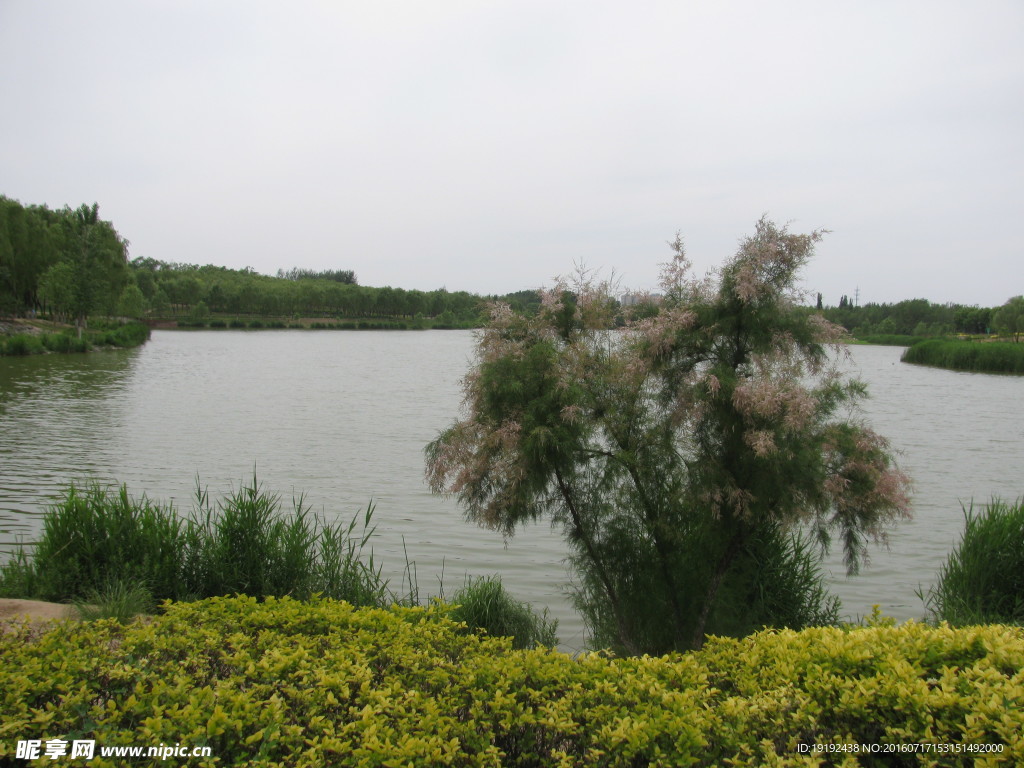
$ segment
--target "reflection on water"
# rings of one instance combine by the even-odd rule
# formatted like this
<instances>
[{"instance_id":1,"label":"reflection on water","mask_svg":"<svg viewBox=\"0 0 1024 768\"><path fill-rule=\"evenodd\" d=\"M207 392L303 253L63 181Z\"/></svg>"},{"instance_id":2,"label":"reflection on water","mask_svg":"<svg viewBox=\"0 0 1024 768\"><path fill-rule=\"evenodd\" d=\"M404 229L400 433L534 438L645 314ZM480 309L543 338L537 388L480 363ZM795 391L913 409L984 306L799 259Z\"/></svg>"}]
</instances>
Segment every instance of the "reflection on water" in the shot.
<instances>
[{"instance_id":1,"label":"reflection on water","mask_svg":"<svg viewBox=\"0 0 1024 768\"><path fill-rule=\"evenodd\" d=\"M21 358L0 358L0 542L7 544L17 537L33 538L39 527L38 516L71 476L101 475L109 462L107 446L123 425L118 413L118 403L125 399L130 368L139 350L118 350L85 355L44 355Z\"/></svg>"},{"instance_id":2,"label":"reflection on water","mask_svg":"<svg viewBox=\"0 0 1024 768\"><path fill-rule=\"evenodd\" d=\"M372 500L376 507L375 557L398 585L408 557L415 563L421 594L452 593L468 576L499 572L513 593L551 608L566 647L583 646L583 629L564 592L568 580L561 537L543 525L525 530L509 542L465 522L454 501L431 496L423 480L423 447L459 413L459 383L473 354L471 332L315 332L283 331L154 332L151 341L139 349L80 355L0 358L0 547L38 535L40 514L70 480L88 478L127 483L131 492L190 508L197 480L218 497L257 474L264 486L288 497L302 492L315 509L346 521ZM994 494L1013 499L1022 494L1019 457L1024 453L1024 414L1014 406L1024 393L1024 378L950 372L899 364L900 347L852 347L848 367L868 382L872 395L863 416L901 452L901 465L915 480L914 519L893 531L890 551L877 548L862 576L846 579L838 552L829 557L834 586L850 616L868 613L873 602L898 618L921 617L923 608L913 591L929 583L963 528L960 501L984 501Z\"/></svg>"}]
</instances>

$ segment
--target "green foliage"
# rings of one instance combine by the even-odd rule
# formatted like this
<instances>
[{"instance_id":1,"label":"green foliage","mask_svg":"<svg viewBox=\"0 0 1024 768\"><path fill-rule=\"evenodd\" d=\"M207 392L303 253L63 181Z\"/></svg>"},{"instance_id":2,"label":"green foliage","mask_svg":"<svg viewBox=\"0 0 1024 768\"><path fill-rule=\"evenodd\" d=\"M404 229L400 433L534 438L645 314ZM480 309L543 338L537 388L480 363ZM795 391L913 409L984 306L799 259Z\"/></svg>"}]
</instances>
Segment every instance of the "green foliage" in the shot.
<instances>
[{"instance_id":1,"label":"green foliage","mask_svg":"<svg viewBox=\"0 0 1024 768\"><path fill-rule=\"evenodd\" d=\"M134 619L137 615L151 613L155 605L153 598L145 584L119 579L109 579L103 587L89 589L83 598L77 600L74 604L80 619L86 621L92 621L100 619L112 619L122 624Z\"/></svg>"},{"instance_id":2,"label":"green foliage","mask_svg":"<svg viewBox=\"0 0 1024 768\"><path fill-rule=\"evenodd\" d=\"M508 640L462 632L441 604L430 608L358 609L340 601L236 598L167 605L163 614L143 623L65 622L44 633L21 623L0 636L0 710L0 761L13 761L18 738L95 739L98 747L161 743L211 747L212 759L189 761L199 766L538 766L758 766L970 764L1015 765L1024 760L1024 636L1019 629L997 626L963 629L918 624L764 632L741 640L712 638L700 652L678 656L619 659L593 653L576 659L550 650L512 650ZM962 753L854 755L858 745L956 745ZM837 752L801 753L816 744ZM98 755L91 765L115 765Z\"/></svg>"},{"instance_id":3,"label":"green foliage","mask_svg":"<svg viewBox=\"0 0 1024 768\"><path fill-rule=\"evenodd\" d=\"M976 515L972 505L965 510L965 530L960 542L940 570L938 584L929 590L925 600L935 618L957 626L987 623L1006 623L1024 625L1024 504L1019 500L1013 505L995 498L981 515Z\"/></svg>"},{"instance_id":4,"label":"green foliage","mask_svg":"<svg viewBox=\"0 0 1024 768\"><path fill-rule=\"evenodd\" d=\"M557 643L557 620L549 619L547 609L539 616L529 604L515 600L504 588L497 576L472 579L452 596L452 608L450 615L455 621L464 623L473 630L483 630L487 635L512 638L512 647L518 649L540 647L554 647Z\"/></svg>"},{"instance_id":5,"label":"green foliage","mask_svg":"<svg viewBox=\"0 0 1024 768\"><path fill-rule=\"evenodd\" d=\"M680 240L674 242L675 257L663 268L662 300L657 314L625 319L616 331L620 311L609 289L583 274L544 293L538 314L527 318L498 303L477 345L477 364L465 379L466 415L427 446L427 474L433 491L456 494L470 519L508 535L521 525L547 516L564 531L578 579L578 603L594 633L618 653L657 653L700 646L707 633L745 633L762 626L834 620L835 603L825 595L815 563L821 553L789 534L806 525L822 548L838 534L850 571L856 570L870 537L879 537L885 525L907 514L907 479L895 466L886 440L855 421L842 421L843 413L865 395L862 384L845 380L830 364L826 346L843 338L841 330L797 305L796 281L820 234L794 235L763 219L714 279L694 280ZM766 578L768 572L802 579Z\"/></svg>"},{"instance_id":6,"label":"green foliage","mask_svg":"<svg viewBox=\"0 0 1024 768\"><path fill-rule=\"evenodd\" d=\"M1014 342L1018 342L1021 334L1024 330L1024 296L1018 296L1010 299L994 313L993 324L1002 333L1013 336Z\"/></svg>"},{"instance_id":7,"label":"green foliage","mask_svg":"<svg viewBox=\"0 0 1024 768\"><path fill-rule=\"evenodd\" d=\"M717 598L709 611L706 630L707 634L742 637L767 627L800 629L805 627L839 625L840 600L828 592L817 546L803 536L776 526L766 526L746 541L722 581ZM659 582L664 574L644 564L658 559L653 543L625 532L606 541L615 550L602 553L622 602L629 606L631 633L637 645L644 650L671 649L675 643L675 628L666 620L664 588ZM584 563L576 563L581 586L574 601L588 628L590 647L624 650L614 613L608 605L596 573ZM691 550L671 564L671 577L677 584L704 585L710 580L715 564L701 555L713 547L694 536L689 539ZM677 595L685 631L693 632L705 594L695 588ZM713 535L709 527L702 535Z\"/></svg>"},{"instance_id":8,"label":"green foliage","mask_svg":"<svg viewBox=\"0 0 1024 768\"><path fill-rule=\"evenodd\" d=\"M38 335L21 333L4 337L0 336L0 350L4 355L13 356L24 356L42 353L45 349L43 342Z\"/></svg>"},{"instance_id":9,"label":"green foliage","mask_svg":"<svg viewBox=\"0 0 1024 768\"><path fill-rule=\"evenodd\" d=\"M82 489L72 484L62 500L50 508L44 517L42 535L32 551L32 558L18 557L14 562L31 563L31 576L20 574L14 580L7 565L0 574L0 592L6 595L56 601L85 597L89 591L103 589L111 578L117 578L146 583L157 598L182 596L177 586L182 582L181 564L185 559L185 545L181 521L171 508L162 508L145 499L132 499L124 486L117 491L94 484ZM34 587L29 594L12 594L14 584L30 582Z\"/></svg>"},{"instance_id":10,"label":"green foliage","mask_svg":"<svg viewBox=\"0 0 1024 768\"><path fill-rule=\"evenodd\" d=\"M89 350L90 344L87 338L80 338L71 333L41 334L42 341L46 349L52 352L65 353L81 353Z\"/></svg>"},{"instance_id":11,"label":"green foliage","mask_svg":"<svg viewBox=\"0 0 1024 768\"><path fill-rule=\"evenodd\" d=\"M388 287L379 288L359 286L351 272L344 270L317 272L306 270L279 271L277 277L261 275L250 269L235 270L211 265L169 263L139 257L130 263L136 281L150 299L150 305L154 312L179 318L190 318L199 303L204 303L212 315L225 319L232 316L247 316L267 326L267 317L283 322L284 318L330 318L385 328L399 327L399 323L439 327L434 318L446 318L441 324L453 327L473 327L478 321L479 297L465 292L450 293L443 289L427 292ZM157 297L163 295L163 300L158 307Z\"/></svg>"},{"instance_id":12,"label":"green foliage","mask_svg":"<svg viewBox=\"0 0 1024 768\"><path fill-rule=\"evenodd\" d=\"M908 347L926 340L925 337L920 336L893 334L862 334L857 336L857 341L872 345L903 346Z\"/></svg>"},{"instance_id":13,"label":"green foliage","mask_svg":"<svg viewBox=\"0 0 1024 768\"><path fill-rule=\"evenodd\" d=\"M986 342L927 340L914 345L907 349L901 357L903 362L940 367L955 370L994 373L1007 373L1024 374L1024 345L1007 342Z\"/></svg>"},{"instance_id":14,"label":"green foliage","mask_svg":"<svg viewBox=\"0 0 1024 768\"><path fill-rule=\"evenodd\" d=\"M117 309L117 313L122 316L134 319L139 319L145 314L146 308L146 298L135 281L133 279L123 290L118 300Z\"/></svg>"},{"instance_id":15,"label":"green foliage","mask_svg":"<svg viewBox=\"0 0 1024 768\"><path fill-rule=\"evenodd\" d=\"M356 285L357 281L355 273L351 270L324 270L320 271L308 269L297 268L293 268L287 271L279 269L277 275L278 278L286 279L295 281L304 280L327 280L347 284Z\"/></svg>"},{"instance_id":16,"label":"green foliage","mask_svg":"<svg viewBox=\"0 0 1024 768\"><path fill-rule=\"evenodd\" d=\"M860 339L873 335L896 335L911 336L915 335L940 336L954 332L985 332L984 324L991 311L959 305L932 303L925 299L914 299L901 301L894 304L870 302L856 306L844 296L837 307L825 307L822 313L829 321L841 325Z\"/></svg>"},{"instance_id":17,"label":"green foliage","mask_svg":"<svg viewBox=\"0 0 1024 768\"><path fill-rule=\"evenodd\" d=\"M255 480L212 506L206 493L197 491L197 504L190 517L181 517L174 508L131 496L123 485L118 490L92 483L82 489L72 484L64 498L44 515L42 536L29 555L22 547L0 570L0 596L60 601L71 600L90 602L90 595L108 590L111 584L142 584L155 600L195 598L239 592L258 596L291 594L305 599L316 592L362 605L388 604L392 598L378 566L375 570L372 554L364 562L364 550L372 534L372 505L362 518L362 532L357 531L357 515L346 526L330 524L310 512L301 498L294 500L292 514L282 514L280 498L262 490Z\"/></svg>"},{"instance_id":18,"label":"green foliage","mask_svg":"<svg viewBox=\"0 0 1024 768\"><path fill-rule=\"evenodd\" d=\"M0 336L0 355L28 355L48 352L69 353L79 353L88 351L95 346L112 346L130 348L140 345L150 338L150 329L142 323L113 324L109 330L95 329L78 336L73 332L26 334L14 334L10 336Z\"/></svg>"},{"instance_id":19,"label":"green foliage","mask_svg":"<svg viewBox=\"0 0 1024 768\"><path fill-rule=\"evenodd\" d=\"M113 346L128 348L139 346L149 339L151 334L149 327L141 323L136 322L134 323L127 323L117 326L110 331L107 337L107 343Z\"/></svg>"},{"instance_id":20,"label":"green foliage","mask_svg":"<svg viewBox=\"0 0 1024 768\"><path fill-rule=\"evenodd\" d=\"M208 306L204 301L201 300L192 307L189 314L189 319L193 322L201 322L205 321L209 318L210 312Z\"/></svg>"}]
</instances>

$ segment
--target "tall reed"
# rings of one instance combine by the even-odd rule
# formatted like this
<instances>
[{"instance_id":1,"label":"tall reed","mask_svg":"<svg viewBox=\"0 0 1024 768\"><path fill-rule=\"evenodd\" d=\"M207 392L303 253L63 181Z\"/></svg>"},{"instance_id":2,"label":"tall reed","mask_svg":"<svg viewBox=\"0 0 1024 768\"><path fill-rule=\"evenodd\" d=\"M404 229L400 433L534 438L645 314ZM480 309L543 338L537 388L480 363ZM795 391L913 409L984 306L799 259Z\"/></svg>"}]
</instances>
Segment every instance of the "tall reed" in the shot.
<instances>
[{"instance_id":1,"label":"tall reed","mask_svg":"<svg viewBox=\"0 0 1024 768\"><path fill-rule=\"evenodd\" d=\"M20 546L9 562L0 567L0 595L57 601L82 600L118 581L142 585L154 600L181 600L239 593L260 597L290 595L304 599L316 593L362 605L388 605L392 596L367 547L373 533L371 504L362 516L362 531L357 514L347 525L332 524L312 513L301 497L294 499L291 514L282 514L280 498L263 490L254 476L253 481L212 505L206 491L197 489L196 504L190 516L182 517L173 507L130 496L125 486L115 489L95 483L82 487L72 484L62 500L46 511L41 539L31 550Z\"/></svg>"},{"instance_id":2,"label":"tall reed","mask_svg":"<svg viewBox=\"0 0 1024 768\"><path fill-rule=\"evenodd\" d=\"M994 498L982 514L975 514L973 504L964 510L965 529L960 542L940 569L938 583L925 594L917 592L936 618L958 626L988 623L1008 623L1024 625L1024 505L1019 498L1013 505Z\"/></svg>"},{"instance_id":3,"label":"tall reed","mask_svg":"<svg viewBox=\"0 0 1024 768\"><path fill-rule=\"evenodd\" d=\"M934 366L955 370L980 372L1024 374L1024 345L1010 342L975 342L967 341L927 340L909 347L900 358L902 362Z\"/></svg>"}]
</instances>

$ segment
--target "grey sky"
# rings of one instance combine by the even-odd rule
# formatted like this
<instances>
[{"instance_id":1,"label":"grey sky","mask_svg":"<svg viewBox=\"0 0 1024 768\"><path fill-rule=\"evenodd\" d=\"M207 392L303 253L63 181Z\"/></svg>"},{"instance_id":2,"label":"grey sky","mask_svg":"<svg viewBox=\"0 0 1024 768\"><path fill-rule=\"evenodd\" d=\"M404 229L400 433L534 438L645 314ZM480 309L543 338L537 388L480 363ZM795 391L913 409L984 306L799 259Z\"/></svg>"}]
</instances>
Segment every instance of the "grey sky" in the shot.
<instances>
[{"instance_id":1,"label":"grey sky","mask_svg":"<svg viewBox=\"0 0 1024 768\"><path fill-rule=\"evenodd\" d=\"M860 302L915 298L994 306L1024 291L1024 146L1024 5L1020 1L834 2L483 2L202 2L0 0L0 195L56 207L94 201L131 243L131 256L255 269L270 274L283 267L354 269L362 284L502 293L546 284L578 263L620 274L626 287L652 289L678 229L700 274L719 263L764 213L798 231L829 229L805 280L831 304L860 287Z\"/></svg>"}]
</instances>

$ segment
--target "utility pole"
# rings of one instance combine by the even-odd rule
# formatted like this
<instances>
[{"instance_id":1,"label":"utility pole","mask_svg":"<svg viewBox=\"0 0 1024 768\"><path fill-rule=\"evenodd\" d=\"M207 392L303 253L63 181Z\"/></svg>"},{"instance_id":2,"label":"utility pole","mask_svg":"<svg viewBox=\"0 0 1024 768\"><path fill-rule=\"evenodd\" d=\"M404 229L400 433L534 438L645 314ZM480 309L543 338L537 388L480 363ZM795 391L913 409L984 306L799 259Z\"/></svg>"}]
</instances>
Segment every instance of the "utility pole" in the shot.
<instances>
[{"instance_id":1,"label":"utility pole","mask_svg":"<svg viewBox=\"0 0 1024 768\"><path fill-rule=\"evenodd\" d=\"M859 306L859 286L855 288L855 299L854 306L857 307Z\"/></svg>"}]
</instances>

